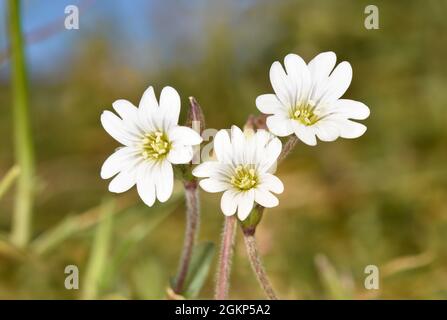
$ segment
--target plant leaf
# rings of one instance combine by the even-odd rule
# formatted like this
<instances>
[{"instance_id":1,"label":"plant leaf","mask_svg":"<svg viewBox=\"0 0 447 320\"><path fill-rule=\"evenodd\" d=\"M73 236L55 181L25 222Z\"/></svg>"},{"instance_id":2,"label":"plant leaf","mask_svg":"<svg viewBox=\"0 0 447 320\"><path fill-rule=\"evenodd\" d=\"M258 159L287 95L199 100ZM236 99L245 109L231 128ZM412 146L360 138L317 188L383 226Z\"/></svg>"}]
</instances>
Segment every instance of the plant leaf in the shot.
<instances>
[{"instance_id":1,"label":"plant leaf","mask_svg":"<svg viewBox=\"0 0 447 320\"><path fill-rule=\"evenodd\" d=\"M193 254L189 268L184 292L184 296L189 299L197 298L208 276L209 271L211 266L215 251L215 247L214 243L210 242L207 242L196 245L194 249Z\"/></svg>"}]
</instances>

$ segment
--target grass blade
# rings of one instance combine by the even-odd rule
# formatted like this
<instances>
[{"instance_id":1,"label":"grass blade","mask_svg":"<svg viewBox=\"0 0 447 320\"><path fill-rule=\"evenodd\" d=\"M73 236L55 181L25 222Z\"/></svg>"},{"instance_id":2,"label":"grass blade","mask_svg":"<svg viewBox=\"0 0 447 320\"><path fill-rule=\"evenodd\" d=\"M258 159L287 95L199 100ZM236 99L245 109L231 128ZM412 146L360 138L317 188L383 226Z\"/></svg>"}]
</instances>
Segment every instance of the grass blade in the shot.
<instances>
[{"instance_id":1,"label":"grass blade","mask_svg":"<svg viewBox=\"0 0 447 320\"><path fill-rule=\"evenodd\" d=\"M185 292L184 296L188 299L193 299L197 298L208 276L209 272L213 259L215 251L215 245L211 242L206 242L200 244L195 247L191 261L190 267L188 273L186 280Z\"/></svg>"},{"instance_id":2,"label":"grass blade","mask_svg":"<svg viewBox=\"0 0 447 320\"><path fill-rule=\"evenodd\" d=\"M24 45L21 27L20 8L21 1L17 0L9 0L9 27L11 47L12 72L13 106L14 138L15 153L16 161L22 171L18 180L12 229L11 241L18 247L26 247L31 236L32 214L34 186L34 154L29 113L28 93L27 82L27 75L24 52Z\"/></svg>"},{"instance_id":3,"label":"grass blade","mask_svg":"<svg viewBox=\"0 0 447 320\"><path fill-rule=\"evenodd\" d=\"M112 237L113 225L113 221L114 201L109 200L104 202L102 209L102 220L98 225L95 234L92 248L85 275L85 279L82 290L82 299L97 299L101 289L102 283L102 278L106 265L110 245L110 241Z\"/></svg>"},{"instance_id":4,"label":"grass blade","mask_svg":"<svg viewBox=\"0 0 447 320\"><path fill-rule=\"evenodd\" d=\"M7 191L8 191L19 175L20 174L20 170L18 166L16 165L9 169L8 171L5 175L0 182L0 200L4 195Z\"/></svg>"}]
</instances>

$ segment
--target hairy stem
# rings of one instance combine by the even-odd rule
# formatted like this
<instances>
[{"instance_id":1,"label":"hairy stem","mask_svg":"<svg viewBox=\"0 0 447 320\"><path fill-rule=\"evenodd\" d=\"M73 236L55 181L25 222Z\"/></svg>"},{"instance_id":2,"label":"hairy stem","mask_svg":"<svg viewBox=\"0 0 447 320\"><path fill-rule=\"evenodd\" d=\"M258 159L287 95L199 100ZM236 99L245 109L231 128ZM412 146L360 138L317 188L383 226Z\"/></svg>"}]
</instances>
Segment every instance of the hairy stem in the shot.
<instances>
[{"instance_id":1,"label":"hairy stem","mask_svg":"<svg viewBox=\"0 0 447 320\"><path fill-rule=\"evenodd\" d=\"M218 268L216 280L215 297L216 300L224 300L228 298L229 285L230 281L230 274L234 243L235 241L236 230L237 220L235 216L225 217L224 229L223 230L221 248Z\"/></svg>"},{"instance_id":2,"label":"hairy stem","mask_svg":"<svg viewBox=\"0 0 447 320\"><path fill-rule=\"evenodd\" d=\"M265 270L262 264L256 243L255 238L253 234L244 233L244 239L248 256L253 270L256 276L258 281L267 297L271 300L277 300L278 298L274 291L270 282L268 278Z\"/></svg>"},{"instance_id":3,"label":"hairy stem","mask_svg":"<svg viewBox=\"0 0 447 320\"><path fill-rule=\"evenodd\" d=\"M28 244L31 234L32 213L34 184L34 155L29 114L27 78L23 39L21 27L20 10L21 1L17 0L9 0L9 30L11 45L11 56L12 60L11 69L12 73L13 105L14 142L16 162L19 167L21 172L18 179L15 202L15 208L12 223L12 232L11 239L13 243L19 247L24 247Z\"/></svg>"},{"instance_id":4,"label":"hairy stem","mask_svg":"<svg viewBox=\"0 0 447 320\"><path fill-rule=\"evenodd\" d=\"M285 144L278 158L277 164L278 162L278 164L284 160L290 153L295 147L298 141L298 139L294 134L292 135L291 135Z\"/></svg>"},{"instance_id":5,"label":"hairy stem","mask_svg":"<svg viewBox=\"0 0 447 320\"><path fill-rule=\"evenodd\" d=\"M186 213L186 227L183 247L178 271L174 287L173 289L176 294L181 294L183 291L194 247L199 227L199 194L197 182L196 180L185 182L185 192L187 212Z\"/></svg>"}]
</instances>

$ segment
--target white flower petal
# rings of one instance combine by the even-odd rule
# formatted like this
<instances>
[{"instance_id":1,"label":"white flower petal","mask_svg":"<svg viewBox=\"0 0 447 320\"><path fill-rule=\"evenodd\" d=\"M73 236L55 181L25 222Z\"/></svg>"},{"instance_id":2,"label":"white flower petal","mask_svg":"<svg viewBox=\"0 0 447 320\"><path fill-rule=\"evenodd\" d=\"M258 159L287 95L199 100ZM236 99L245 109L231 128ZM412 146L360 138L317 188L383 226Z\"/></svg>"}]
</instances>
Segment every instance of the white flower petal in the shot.
<instances>
[{"instance_id":1,"label":"white flower petal","mask_svg":"<svg viewBox=\"0 0 447 320\"><path fill-rule=\"evenodd\" d=\"M256 99L256 105L260 112L267 114L285 113L286 109L279 100L276 95L272 94L265 94L258 96Z\"/></svg>"},{"instance_id":2,"label":"white flower petal","mask_svg":"<svg viewBox=\"0 0 447 320\"><path fill-rule=\"evenodd\" d=\"M180 97L178 93L174 88L168 86L163 88L160 97L160 103L159 101L160 110L164 115L167 129L173 126L177 125L179 118L181 103Z\"/></svg>"},{"instance_id":3,"label":"white flower petal","mask_svg":"<svg viewBox=\"0 0 447 320\"><path fill-rule=\"evenodd\" d=\"M340 136L343 138L353 139L361 136L366 132L367 128L365 125L349 120L343 120L337 122L339 129L340 132Z\"/></svg>"},{"instance_id":4,"label":"white flower petal","mask_svg":"<svg viewBox=\"0 0 447 320\"><path fill-rule=\"evenodd\" d=\"M219 162L224 163L231 163L232 157L232 147L228 133L226 130L219 130L215 136L213 141L213 145L214 151Z\"/></svg>"},{"instance_id":5,"label":"white flower petal","mask_svg":"<svg viewBox=\"0 0 447 320\"><path fill-rule=\"evenodd\" d=\"M199 184L204 190L208 192L213 193L221 192L230 188L230 186L228 183L218 180L212 178L208 178L200 181Z\"/></svg>"},{"instance_id":6,"label":"white flower petal","mask_svg":"<svg viewBox=\"0 0 447 320\"><path fill-rule=\"evenodd\" d=\"M160 202L164 202L168 200L172 194L173 188L174 177L173 176L173 169L171 163L165 160L161 162L154 166L153 171L154 169L154 175L156 187L156 194L157 198Z\"/></svg>"},{"instance_id":7,"label":"white flower petal","mask_svg":"<svg viewBox=\"0 0 447 320\"><path fill-rule=\"evenodd\" d=\"M261 165L261 169L267 171L274 165L277 160L282 149L282 145L281 141L277 138L273 138L268 144L265 148L265 151L262 158L260 160Z\"/></svg>"},{"instance_id":8,"label":"white flower petal","mask_svg":"<svg viewBox=\"0 0 447 320\"><path fill-rule=\"evenodd\" d=\"M314 129L316 134L321 141L325 141L328 142L336 140L340 135L340 132L338 128L337 124L332 121L323 119L314 125Z\"/></svg>"},{"instance_id":9,"label":"white flower petal","mask_svg":"<svg viewBox=\"0 0 447 320\"><path fill-rule=\"evenodd\" d=\"M128 146L132 145L137 140L136 136L135 136L130 133L125 129L123 121L117 116L113 113L109 111L104 111L101 115L101 123L106 131L110 135L116 140L122 144Z\"/></svg>"},{"instance_id":10,"label":"white flower petal","mask_svg":"<svg viewBox=\"0 0 447 320\"><path fill-rule=\"evenodd\" d=\"M290 81L290 79L286 74L281 64L276 60L272 65L270 69L270 78L271 84L275 93L282 104L288 108L293 105L294 101L295 89Z\"/></svg>"},{"instance_id":11,"label":"white flower petal","mask_svg":"<svg viewBox=\"0 0 447 320\"><path fill-rule=\"evenodd\" d=\"M279 194L283 192L284 190L284 186L280 179L272 174L268 173L264 173L260 178L261 182L261 187L269 191Z\"/></svg>"},{"instance_id":12,"label":"white flower petal","mask_svg":"<svg viewBox=\"0 0 447 320\"><path fill-rule=\"evenodd\" d=\"M168 136L169 140L175 143L179 143L185 145L197 145L201 143L203 139L201 137L196 131L188 127L184 126L175 126L168 131Z\"/></svg>"},{"instance_id":13,"label":"white flower petal","mask_svg":"<svg viewBox=\"0 0 447 320\"><path fill-rule=\"evenodd\" d=\"M136 169L132 169L134 170L126 171L122 171L117 175L113 178L109 185L109 191L111 192L118 193L122 193L127 191L135 185L136 181Z\"/></svg>"},{"instance_id":14,"label":"white flower petal","mask_svg":"<svg viewBox=\"0 0 447 320\"><path fill-rule=\"evenodd\" d=\"M229 216L234 215L236 211L238 202L238 195L235 191L231 189L224 192L221 199L221 209L224 214L224 215Z\"/></svg>"},{"instance_id":15,"label":"white flower petal","mask_svg":"<svg viewBox=\"0 0 447 320\"><path fill-rule=\"evenodd\" d=\"M208 177L212 176L215 172L219 170L219 168L221 165L219 162L215 161L207 161L200 164L194 168L192 172L194 176L202 178L204 177Z\"/></svg>"},{"instance_id":16,"label":"white flower petal","mask_svg":"<svg viewBox=\"0 0 447 320\"><path fill-rule=\"evenodd\" d=\"M267 208L271 208L279 205L279 199L270 192L262 188L259 188L255 190L255 201L262 206Z\"/></svg>"},{"instance_id":17,"label":"white flower petal","mask_svg":"<svg viewBox=\"0 0 447 320\"><path fill-rule=\"evenodd\" d=\"M127 162L128 162L136 157L136 153L135 150L129 147L121 147L106 159L101 168L100 175L102 179L108 179L117 174L122 168L126 166Z\"/></svg>"},{"instance_id":18,"label":"white flower petal","mask_svg":"<svg viewBox=\"0 0 447 320\"><path fill-rule=\"evenodd\" d=\"M126 100L122 99L120 99L115 101L112 105L114 109L122 119L135 119L136 114L138 109L130 102Z\"/></svg>"},{"instance_id":19,"label":"white flower petal","mask_svg":"<svg viewBox=\"0 0 447 320\"><path fill-rule=\"evenodd\" d=\"M287 136L293 133L294 131L292 123L294 121L290 119L283 115L274 115L269 117L268 117L266 121L267 126L272 133L278 136L282 137Z\"/></svg>"},{"instance_id":20,"label":"white flower petal","mask_svg":"<svg viewBox=\"0 0 447 320\"><path fill-rule=\"evenodd\" d=\"M134 106L131 102L123 99L115 101L112 105L114 109L123 120L123 123L127 130L135 135L141 136L144 132L144 127L140 126L140 122L138 118L138 108Z\"/></svg>"},{"instance_id":21,"label":"white flower petal","mask_svg":"<svg viewBox=\"0 0 447 320\"><path fill-rule=\"evenodd\" d=\"M311 85L311 80L309 71L307 66L303 59L299 56L295 54L289 54L285 57L284 62L287 73L292 81L292 87L291 85L293 91L292 96L293 100L292 105L297 105L299 101L301 101L308 98Z\"/></svg>"},{"instance_id":22,"label":"white flower petal","mask_svg":"<svg viewBox=\"0 0 447 320\"><path fill-rule=\"evenodd\" d=\"M151 85L149 88L145 90L140 101L139 106L140 109L145 108L149 111L157 111L158 109L158 104L153 87Z\"/></svg>"},{"instance_id":23,"label":"white flower petal","mask_svg":"<svg viewBox=\"0 0 447 320\"><path fill-rule=\"evenodd\" d=\"M295 133L298 138L306 144L312 146L316 146L317 142L314 129L313 126L306 126L302 124L296 122L295 127Z\"/></svg>"},{"instance_id":24,"label":"white flower petal","mask_svg":"<svg viewBox=\"0 0 447 320\"><path fill-rule=\"evenodd\" d=\"M346 91L348 89L352 79L352 68L349 62L343 61L336 67L329 77L326 88L325 93L321 100L325 102L331 102L335 101L341 97Z\"/></svg>"},{"instance_id":25,"label":"white flower petal","mask_svg":"<svg viewBox=\"0 0 447 320\"><path fill-rule=\"evenodd\" d=\"M370 111L368 107L363 103L358 101L347 99L339 99L333 103L333 107L332 112L336 112L345 116L350 119L363 120L369 117Z\"/></svg>"},{"instance_id":26,"label":"white flower petal","mask_svg":"<svg viewBox=\"0 0 447 320\"><path fill-rule=\"evenodd\" d=\"M254 198L255 194L253 189L250 190L239 194L238 204L238 208L237 213L239 220L244 221L249 215L254 205Z\"/></svg>"},{"instance_id":27,"label":"white flower petal","mask_svg":"<svg viewBox=\"0 0 447 320\"><path fill-rule=\"evenodd\" d=\"M167 157L168 161L172 163L173 164L184 164L188 163L192 160L193 154L193 150L191 146L186 146L179 144L173 144L170 151L169 152Z\"/></svg>"},{"instance_id":28,"label":"white flower petal","mask_svg":"<svg viewBox=\"0 0 447 320\"><path fill-rule=\"evenodd\" d=\"M320 83L326 81L329 76L331 72L334 68L336 63L336 56L334 52L323 52L314 57L308 64L308 68L310 72L312 80L312 86Z\"/></svg>"},{"instance_id":29,"label":"white flower petal","mask_svg":"<svg viewBox=\"0 0 447 320\"><path fill-rule=\"evenodd\" d=\"M140 166L141 168L139 174L137 178L137 190L140 197L146 205L150 206L150 207L154 204L156 197L155 185L154 176L152 171L154 164L146 163Z\"/></svg>"}]
</instances>

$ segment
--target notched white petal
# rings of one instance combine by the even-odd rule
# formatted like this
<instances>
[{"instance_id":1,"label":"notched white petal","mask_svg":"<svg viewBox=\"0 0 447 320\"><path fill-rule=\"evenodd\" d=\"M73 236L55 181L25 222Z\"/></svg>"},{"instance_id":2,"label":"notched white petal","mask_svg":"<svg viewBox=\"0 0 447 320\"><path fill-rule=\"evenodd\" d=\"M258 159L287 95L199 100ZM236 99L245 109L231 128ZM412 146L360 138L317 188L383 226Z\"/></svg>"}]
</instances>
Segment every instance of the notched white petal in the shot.
<instances>
[{"instance_id":1,"label":"notched white petal","mask_svg":"<svg viewBox=\"0 0 447 320\"><path fill-rule=\"evenodd\" d=\"M261 187L269 191L273 192L277 194L281 194L284 190L284 186L282 182L279 178L274 175L269 173L266 173L262 175L261 180Z\"/></svg>"},{"instance_id":2,"label":"notched white petal","mask_svg":"<svg viewBox=\"0 0 447 320\"><path fill-rule=\"evenodd\" d=\"M148 111L156 111L158 108L158 104L153 87L151 85L149 88L145 90L139 104L139 109L144 108Z\"/></svg>"},{"instance_id":3,"label":"notched white petal","mask_svg":"<svg viewBox=\"0 0 447 320\"><path fill-rule=\"evenodd\" d=\"M178 93L174 88L168 86L163 88L160 97L159 107L160 111L164 114L166 124L168 128L172 126L177 125L179 118L180 111L181 105L181 101L180 97Z\"/></svg>"},{"instance_id":4,"label":"notched white petal","mask_svg":"<svg viewBox=\"0 0 447 320\"><path fill-rule=\"evenodd\" d=\"M363 120L369 117L370 111L368 107L363 103L358 101L347 99L340 99L334 102L333 108L333 112L335 112L345 116L350 119Z\"/></svg>"},{"instance_id":5,"label":"notched white petal","mask_svg":"<svg viewBox=\"0 0 447 320\"><path fill-rule=\"evenodd\" d=\"M266 123L269 130L274 134L280 137L284 137L289 135L293 133L294 131L292 124L292 120L287 118L283 115L274 115L267 118Z\"/></svg>"},{"instance_id":6,"label":"notched white petal","mask_svg":"<svg viewBox=\"0 0 447 320\"><path fill-rule=\"evenodd\" d=\"M339 124L340 136L343 138L352 139L357 138L361 136L366 132L367 128L365 125L349 120L344 120L346 121L341 121Z\"/></svg>"},{"instance_id":7,"label":"notched white petal","mask_svg":"<svg viewBox=\"0 0 447 320\"><path fill-rule=\"evenodd\" d=\"M238 201L237 197L237 193L233 190L228 190L223 193L221 200L221 209L224 214L224 215L229 216L233 215L236 213Z\"/></svg>"},{"instance_id":8,"label":"notched white petal","mask_svg":"<svg viewBox=\"0 0 447 320\"><path fill-rule=\"evenodd\" d=\"M195 176L200 178L209 177L219 170L220 163L216 161L207 161L200 164L196 167L193 169L192 174Z\"/></svg>"},{"instance_id":9,"label":"notched white petal","mask_svg":"<svg viewBox=\"0 0 447 320\"><path fill-rule=\"evenodd\" d=\"M193 156L193 150L191 146L186 146L179 144L173 144L170 151L169 152L167 157L168 161L172 163L173 164L184 164L188 163L192 160Z\"/></svg>"},{"instance_id":10,"label":"notched white petal","mask_svg":"<svg viewBox=\"0 0 447 320\"><path fill-rule=\"evenodd\" d=\"M317 145L317 142L315 134L315 128L312 126L304 126L306 125L297 124L295 127L295 133L296 135L301 141L310 146L314 146Z\"/></svg>"},{"instance_id":11,"label":"notched white petal","mask_svg":"<svg viewBox=\"0 0 447 320\"><path fill-rule=\"evenodd\" d=\"M216 193L224 191L230 188L230 186L228 183L218 180L212 178L208 178L200 181L199 184L205 191L212 193Z\"/></svg>"},{"instance_id":12,"label":"notched white petal","mask_svg":"<svg viewBox=\"0 0 447 320\"><path fill-rule=\"evenodd\" d=\"M279 205L279 199L270 192L262 188L259 188L255 190L255 201L262 206L267 208L271 208Z\"/></svg>"},{"instance_id":13,"label":"notched white petal","mask_svg":"<svg viewBox=\"0 0 447 320\"><path fill-rule=\"evenodd\" d=\"M158 166L154 166L154 175L156 187L156 193L157 199L161 202L165 202L169 199L172 194L173 190L173 181L174 183L173 170L172 165L166 160L158 164Z\"/></svg>"},{"instance_id":14,"label":"notched white petal","mask_svg":"<svg viewBox=\"0 0 447 320\"><path fill-rule=\"evenodd\" d=\"M213 141L213 145L214 151L219 162L224 163L231 163L232 155L232 145L227 130L221 129L223 130L219 130L215 136Z\"/></svg>"},{"instance_id":15,"label":"notched white petal","mask_svg":"<svg viewBox=\"0 0 447 320\"><path fill-rule=\"evenodd\" d=\"M272 94L265 94L258 96L256 99L256 105L259 111L265 114L274 114L284 112L286 108L282 105L281 101L278 99L276 95Z\"/></svg>"},{"instance_id":16,"label":"notched white petal","mask_svg":"<svg viewBox=\"0 0 447 320\"><path fill-rule=\"evenodd\" d=\"M252 189L250 190L239 194L238 206L237 213L239 220L244 221L249 215L254 205L254 197L255 199L254 190Z\"/></svg>"},{"instance_id":17,"label":"notched white petal","mask_svg":"<svg viewBox=\"0 0 447 320\"><path fill-rule=\"evenodd\" d=\"M123 147L116 151L106 159L101 168L100 175L102 179L108 179L117 174L122 168L126 166L126 164L134 159L134 150L128 147Z\"/></svg>"},{"instance_id":18,"label":"notched white petal","mask_svg":"<svg viewBox=\"0 0 447 320\"><path fill-rule=\"evenodd\" d=\"M200 144L203 140L199 133L194 130L191 128L184 126L175 126L168 131L168 134L169 140L175 143L180 143L184 145L196 145Z\"/></svg>"},{"instance_id":19,"label":"notched white petal","mask_svg":"<svg viewBox=\"0 0 447 320\"><path fill-rule=\"evenodd\" d=\"M115 193L122 193L127 191L135 185L136 181L135 169L131 171L122 171L117 175L113 178L109 185L109 191Z\"/></svg>"}]
</instances>

